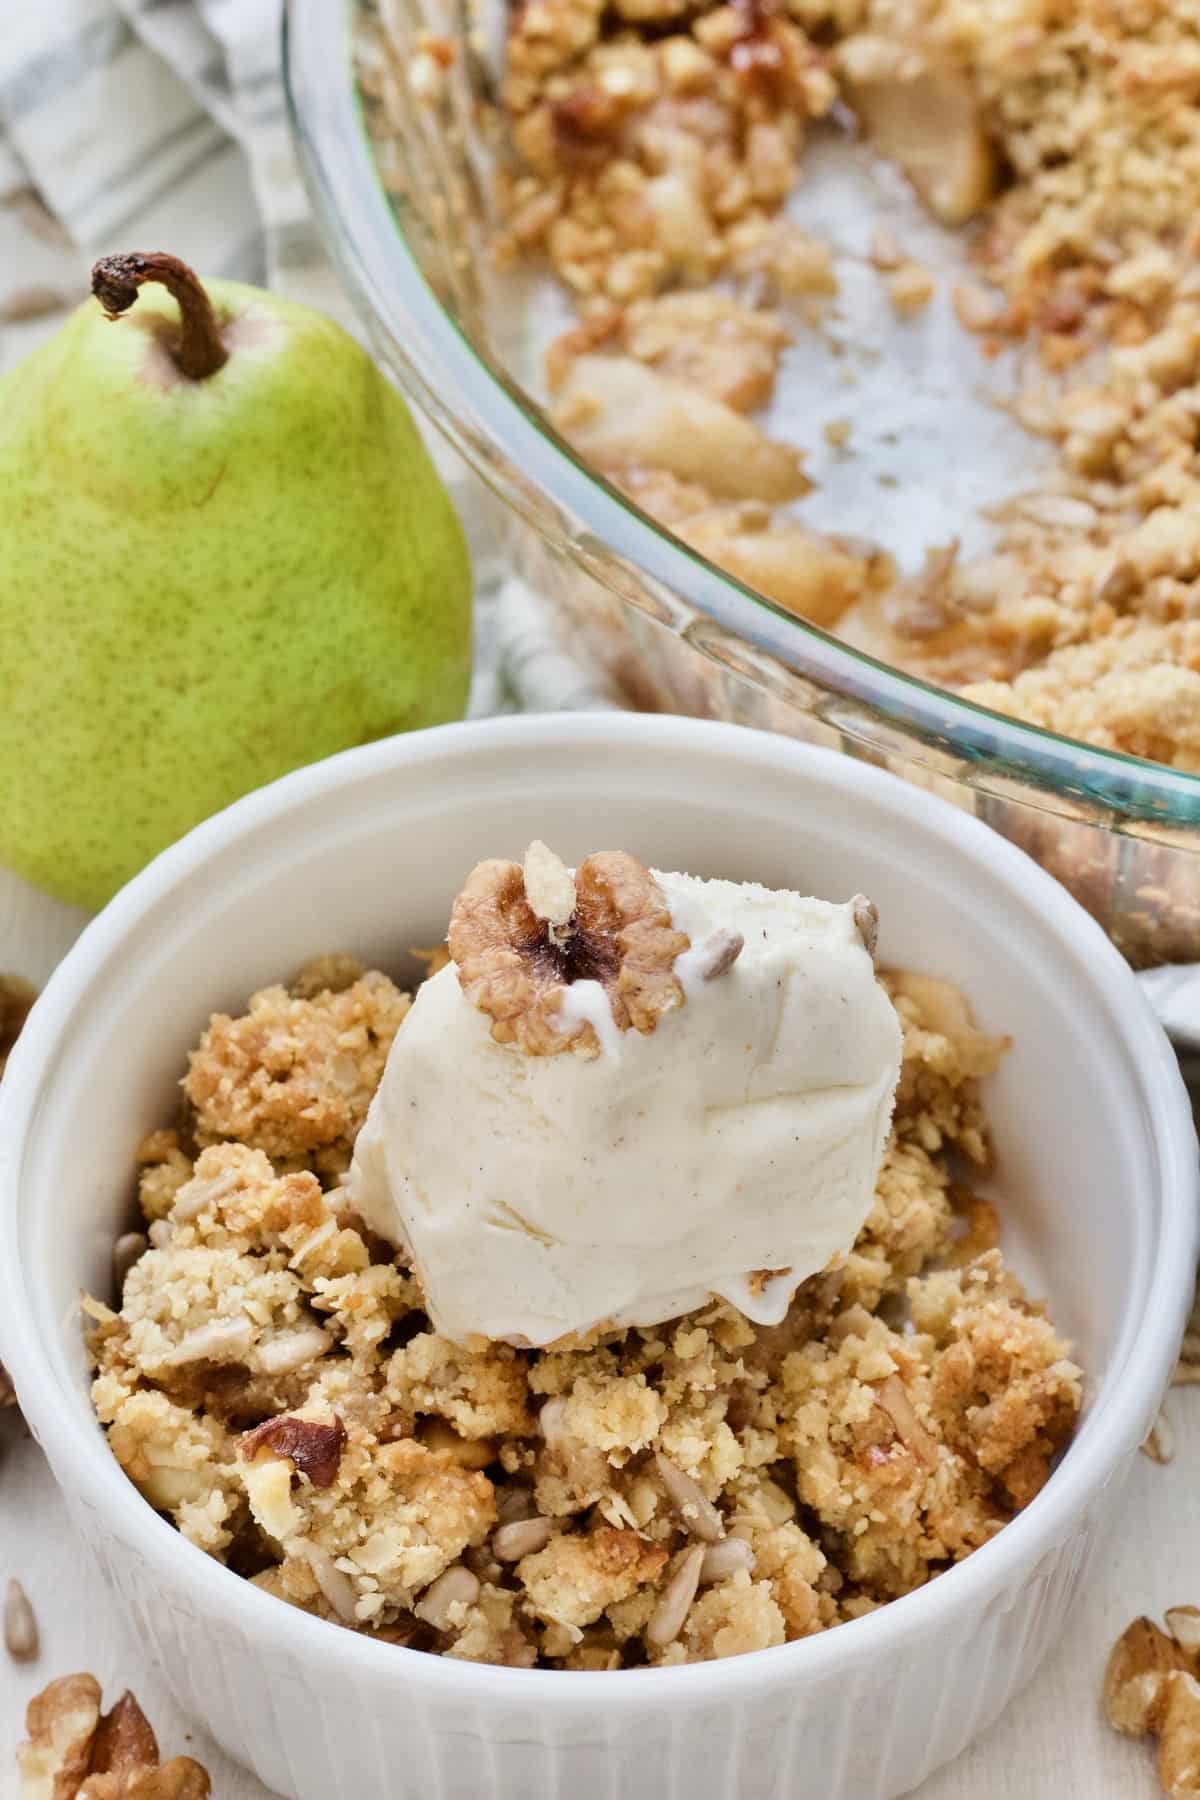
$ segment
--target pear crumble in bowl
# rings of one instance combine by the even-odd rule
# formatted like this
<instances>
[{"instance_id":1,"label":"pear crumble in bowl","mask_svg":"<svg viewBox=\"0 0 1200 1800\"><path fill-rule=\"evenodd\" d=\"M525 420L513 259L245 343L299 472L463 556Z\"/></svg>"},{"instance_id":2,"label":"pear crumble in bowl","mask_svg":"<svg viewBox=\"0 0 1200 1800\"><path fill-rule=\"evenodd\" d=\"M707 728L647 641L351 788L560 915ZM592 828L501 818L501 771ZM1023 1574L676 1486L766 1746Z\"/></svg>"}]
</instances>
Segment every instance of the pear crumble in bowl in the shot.
<instances>
[{"instance_id":1,"label":"pear crumble in bowl","mask_svg":"<svg viewBox=\"0 0 1200 1800\"><path fill-rule=\"evenodd\" d=\"M880 772L756 734L687 721L581 718L499 721L366 748L277 784L191 835L116 901L57 975L14 1056L0 1103L4 1246L19 1274L1 1350L82 1531L184 1705L273 1788L295 1795L426 1793L440 1783L509 1796L649 1781L670 1796L762 1795L816 1779L828 1795L889 1797L922 1779L996 1715L1050 1643L1170 1369L1194 1256L1194 1139L1168 1049L1113 948L1051 880L990 833ZM437 942L450 920L449 948L416 967L402 946ZM82 1354L72 1293L83 1287L93 1363ZM140 1237L128 1235L135 1160Z\"/></svg>"},{"instance_id":2,"label":"pear crumble in bowl","mask_svg":"<svg viewBox=\"0 0 1200 1800\"><path fill-rule=\"evenodd\" d=\"M388 1642L494 1664L604 1670L705 1660L801 1639L909 1592L982 1545L1041 1489L1076 1422L1083 1382L1067 1344L1003 1262L996 1210L958 1171L985 1173L989 1157L979 1086L1005 1048L976 1027L958 990L925 976L883 973L904 1037L895 1115L863 1230L798 1287L781 1320L763 1325L711 1291L690 1311L655 1324L561 1332L540 1350L468 1331L463 1342L437 1331L413 1260L376 1236L356 1209L359 1188L337 1183L394 1037L419 1019L388 977L339 955L304 966L290 985L261 989L240 1017L215 1016L188 1058L181 1128L158 1129L139 1148L139 1198L150 1244L125 1275L120 1310L87 1300L98 1372L92 1394L115 1456L146 1498L192 1541L278 1597ZM530 1174L502 1142L493 1151L504 1217L466 1219L497 1291L474 1317L523 1321L550 1232L516 1213ZM463 992L466 963L439 972L440 991L460 1007L494 1083L513 1068L512 1133L528 1068L518 1040L499 1049ZM416 1161L414 1142L419 1047L399 1064L402 1152ZM599 1168L595 1200L609 1214L636 1168ZM474 1071L465 1060L454 1106L472 1157L482 1154L469 1129ZM586 1107L605 1071L567 1059ZM663 1174L646 1166L639 1206L661 1204ZM669 1018L657 1026L666 1059L686 1053ZM810 1125L811 1099L785 1120L790 1135ZM554 976L546 991L559 1002L580 989ZM561 1149L538 1134L534 1156L561 1161ZM448 1281L467 1282L456 1245ZM446 1253L411 1224L431 1259ZM586 1163L588 1145L572 1139L565 1150ZM620 1131L637 1133L632 1105Z\"/></svg>"}]
</instances>

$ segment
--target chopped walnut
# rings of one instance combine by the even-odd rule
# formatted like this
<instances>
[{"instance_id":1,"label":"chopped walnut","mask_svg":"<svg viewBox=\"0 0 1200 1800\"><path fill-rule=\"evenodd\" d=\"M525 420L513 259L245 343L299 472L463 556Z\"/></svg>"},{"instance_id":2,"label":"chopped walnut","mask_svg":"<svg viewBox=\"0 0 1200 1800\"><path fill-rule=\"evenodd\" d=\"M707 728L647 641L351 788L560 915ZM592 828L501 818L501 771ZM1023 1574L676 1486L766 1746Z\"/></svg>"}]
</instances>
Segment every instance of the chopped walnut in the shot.
<instances>
[{"instance_id":1,"label":"chopped walnut","mask_svg":"<svg viewBox=\"0 0 1200 1800\"><path fill-rule=\"evenodd\" d=\"M1200 1795L1200 1684L1193 1673L1176 1673L1167 1678L1165 1703L1159 1728L1158 1776L1164 1791L1169 1796Z\"/></svg>"},{"instance_id":2,"label":"chopped walnut","mask_svg":"<svg viewBox=\"0 0 1200 1800\"><path fill-rule=\"evenodd\" d=\"M126 1691L107 1714L102 1713L100 1684L89 1673L60 1677L30 1701L26 1715L27 1740L17 1748L22 1800L207 1800L212 1788L206 1770L190 1757L176 1757L162 1765L155 1735L131 1692Z\"/></svg>"},{"instance_id":3,"label":"chopped walnut","mask_svg":"<svg viewBox=\"0 0 1200 1800\"><path fill-rule=\"evenodd\" d=\"M342 1448L346 1440L345 1428L336 1415L330 1422L296 1416L281 1415L264 1422L244 1435L241 1444L242 1459L253 1461L264 1450L271 1455L291 1461L298 1472L306 1477L317 1487L329 1488L336 1479Z\"/></svg>"},{"instance_id":4,"label":"chopped walnut","mask_svg":"<svg viewBox=\"0 0 1200 1800\"><path fill-rule=\"evenodd\" d=\"M1158 1775L1164 1793L1173 1797L1200 1794L1200 1683L1197 1679L1200 1639L1195 1629L1196 1607L1171 1608L1166 1615L1170 1635L1164 1633L1147 1617L1134 1620L1114 1646L1104 1675L1103 1701L1106 1718L1115 1729L1132 1736L1155 1735L1158 1739Z\"/></svg>"},{"instance_id":5,"label":"chopped walnut","mask_svg":"<svg viewBox=\"0 0 1200 1800\"><path fill-rule=\"evenodd\" d=\"M617 1029L651 1033L662 1015L683 1003L683 990L674 973L674 961L690 946L687 936L674 930L666 902L649 872L624 852L603 852L587 857L575 876L575 909L563 923L548 923L530 904L522 867L494 859L480 864L468 878L452 909L448 941L463 990L475 1006L492 1019L491 1037L531 1055L553 1055L569 1049L592 1057L601 1046L594 1024L564 1015L564 999L575 981L599 982Z\"/></svg>"}]
</instances>

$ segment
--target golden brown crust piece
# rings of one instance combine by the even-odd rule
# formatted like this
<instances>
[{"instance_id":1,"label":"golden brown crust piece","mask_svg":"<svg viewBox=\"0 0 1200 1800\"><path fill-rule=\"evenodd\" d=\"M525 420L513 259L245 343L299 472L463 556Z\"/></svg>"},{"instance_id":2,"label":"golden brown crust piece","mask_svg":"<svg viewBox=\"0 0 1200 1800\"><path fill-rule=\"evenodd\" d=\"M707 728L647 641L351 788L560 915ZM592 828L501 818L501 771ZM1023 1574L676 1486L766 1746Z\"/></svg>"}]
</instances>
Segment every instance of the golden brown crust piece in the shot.
<instances>
[{"instance_id":1,"label":"golden brown crust piece","mask_svg":"<svg viewBox=\"0 0 1200 1800\"><path fill-rule=\"evenodd\" d=\"M604 990L617 1029L652 1033L663 1014L683 1004L683 990L673 971L676 958L690 947L687 935L674 930L666 901L649 871L626 852L597 852L585 859L575 877L575 912L559 926L535 913L527 894L525 869L515 863L490 858L471 872L453 906L447 942L465 995L492 1020L491 1037L532 1056L554 1055L568 1050L594 1057L600 1043L590 1022L573 1031L563 1023L563 996L576 980L598 981Z\"/></svg>"},{"instance_id":2,"label":"golden brown crust piece","mask_svg":"<svg viewBox=\"0 0 1200 1800\"><path fill-rule=\"evenodd\" d=\"M232 1139L262 1150L274 1158L325 1167L327 1159L347 1161L396 1032L411 1002L386 976L373 970L334 992L326 985L310 997L299 997L276 985L252 995L247 1014L237 1019L215 1014L191 1059L183 1085L185 1098L194 1110L195 1140L202 1146Z\"/></svg>"}]
</instances>

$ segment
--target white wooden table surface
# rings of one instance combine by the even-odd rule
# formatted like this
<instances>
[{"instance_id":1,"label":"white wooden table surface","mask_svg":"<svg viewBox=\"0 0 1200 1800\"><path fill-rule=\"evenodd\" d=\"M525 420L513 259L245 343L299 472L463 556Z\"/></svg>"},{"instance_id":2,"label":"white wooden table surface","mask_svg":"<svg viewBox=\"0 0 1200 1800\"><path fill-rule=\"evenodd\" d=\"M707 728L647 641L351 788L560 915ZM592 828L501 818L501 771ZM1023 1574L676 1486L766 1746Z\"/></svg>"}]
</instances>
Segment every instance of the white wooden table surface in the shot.
<instances>
[{"instance_id":1,"label":"white wooden table surface","mask_svg":"<svg viewBox=\"0 0 1200 1800\"><path fill-rule=\"evenodd\" d=\"M1200 1601L1200 1543L1195 1496L1200 1466L1200 1387L1174 1390L1166 1403L1176 1441L1175 1460L1165 1468L1139 1456L1125 1499L1123 1518L1067 1626L1062 1645L1028 1690L980 1743L920 1790L921 1800L1149 1800L1158 1792L1149 1747L1125 1743L1107 1729L1097 1710L1100 1678L1109 1644L1137 1612L1159 1615L1170 1604ZM201 1726L187 1721L170 1700L159 1674L123 1636L106 1590L69 1528L66 1513L39 1452L13 1411L0 1417L0 1580L15 1574L25 1586L38 1616L43 1647L37 1663L17 1670L0 1655L0 1800L17 1793L11 1749L22 1734L27 1699L53 1677L84 1668L96 1674L110 1698L127 1685L137 1692L167 1755L188 1751L209 1767L217 1800L263 1800L267 1790L217 1752ZM0 871L0 968L42 983L72 940L82 919Z\"/></svg>"}]
</instances>

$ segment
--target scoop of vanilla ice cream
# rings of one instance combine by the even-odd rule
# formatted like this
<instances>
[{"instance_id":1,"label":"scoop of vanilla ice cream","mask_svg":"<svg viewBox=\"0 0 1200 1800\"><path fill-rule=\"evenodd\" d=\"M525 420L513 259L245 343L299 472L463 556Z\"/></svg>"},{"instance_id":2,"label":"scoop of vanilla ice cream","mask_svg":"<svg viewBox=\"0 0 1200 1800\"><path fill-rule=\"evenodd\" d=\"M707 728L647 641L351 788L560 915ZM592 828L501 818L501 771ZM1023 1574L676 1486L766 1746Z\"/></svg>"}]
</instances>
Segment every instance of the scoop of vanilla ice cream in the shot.
<instances>
[{"instance_id":1,"label":"scoop of vanilla ice cream","mask_svg":"<svg viewBox=\"0 0 1200 1800\"><path fill-rule=\"evenodd\" d=\"M837 905L763 887L654 871L677 927L693 946L674 965L687 997L648 1034L617 1030L599 982L577 981L564 996L564 1018L595 1025L601 1054L532 1056L492 1041L489 1018L466 999L452 963L422 985L395 1039L347 1176L353 1202L369 1226L412 1256L437 1330L458 1341L473 1334L540 1345L599 1324L652 1325L679 1316L717 1293L762 1324L781 1320L798 1285L852 1245L870 1207L889 1126L901 1055L901 1030L848 904ZM706 980L713 950L734 933L745 943L733 966Z\"/></svg>"}]
</instances>

